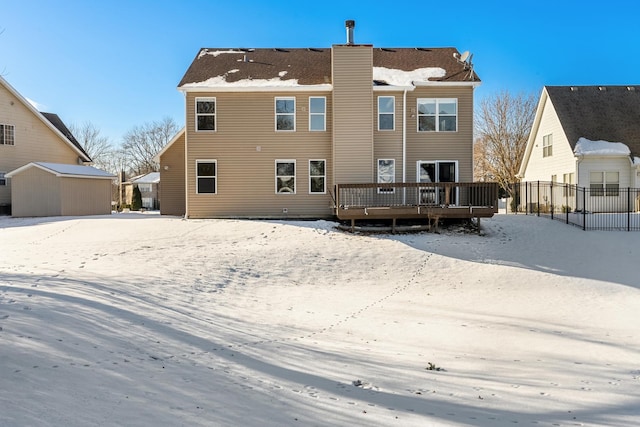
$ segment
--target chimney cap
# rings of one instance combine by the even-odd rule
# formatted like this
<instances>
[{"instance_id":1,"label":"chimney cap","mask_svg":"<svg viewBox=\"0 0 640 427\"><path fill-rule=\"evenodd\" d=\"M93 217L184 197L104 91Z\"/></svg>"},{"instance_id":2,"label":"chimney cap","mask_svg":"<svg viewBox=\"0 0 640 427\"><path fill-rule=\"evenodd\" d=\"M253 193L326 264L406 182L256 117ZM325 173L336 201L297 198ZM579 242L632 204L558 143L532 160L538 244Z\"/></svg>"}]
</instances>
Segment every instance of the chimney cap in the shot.
<instances>
[{"instance_id":1,"label":"chimney cap","mask_svg":"<svg viewBox=\"0 0 640 427\"><path fill-rule=\"evenodd\" d=\"M345 26L348 28L354 28L355 26L355 20L346 20L345 22Z\"/></svg>"}]
</instances>

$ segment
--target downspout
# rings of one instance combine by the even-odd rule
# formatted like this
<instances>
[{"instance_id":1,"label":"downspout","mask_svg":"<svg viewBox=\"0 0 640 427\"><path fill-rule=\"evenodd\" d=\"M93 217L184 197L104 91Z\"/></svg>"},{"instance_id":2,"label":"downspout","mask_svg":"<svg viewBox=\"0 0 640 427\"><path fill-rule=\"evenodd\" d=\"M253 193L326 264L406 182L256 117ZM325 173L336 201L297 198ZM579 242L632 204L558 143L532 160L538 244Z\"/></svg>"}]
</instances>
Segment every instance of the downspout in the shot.
<instances>
[{"instance_id":1,"label":"downspout","mask_svg":"<svg viewBox=\"0 0 640 427\"><path fill-rule=\"evenodd\" d=\"M188 133L189 135L188 129L189 125L187 122L187 92L183 90L183 94L185 99L185 131L184 152L184 156L185 168L184 172L185 186L185 213L184 218L187 219L189 218L189 207L188 198L189 200L188 185Z\"/></svg>"},{"instance_id":2,"label":"downspout","mask_svg":"<svg viewBox=\"0 0 640 427\"><path fill-rule=\"evenodd\" d=\"M406 183L406 132L407 134L406 126L407 122L406 118L407 112L406 100L407 96L407 89L404 89L403 94L403 115L402 138L402 180L403 184ZM406 205L406 188L403 191L403 205Z\"/></svg>"}]
</instances>

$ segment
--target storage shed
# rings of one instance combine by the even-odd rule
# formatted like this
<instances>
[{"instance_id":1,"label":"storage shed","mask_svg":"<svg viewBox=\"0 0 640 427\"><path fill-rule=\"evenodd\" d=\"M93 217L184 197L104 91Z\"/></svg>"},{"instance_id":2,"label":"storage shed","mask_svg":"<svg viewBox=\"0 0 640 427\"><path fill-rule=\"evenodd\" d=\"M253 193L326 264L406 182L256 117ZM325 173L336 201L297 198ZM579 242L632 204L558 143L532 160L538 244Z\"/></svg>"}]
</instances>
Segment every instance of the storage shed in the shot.
<instances>
[{"instance_id":1,"label":"storage shed","mask_svg":"<svg viewBox=\"0 0 640 427\"><path fill-rule=\"evenodd\" d=\"M11 180L12 216L19 217L64 216L99 215L111 214L111 200L112 182L116 177L106 172L90 166L39 162L32 162L4 175Z\"/></svg>"}]
</instances>

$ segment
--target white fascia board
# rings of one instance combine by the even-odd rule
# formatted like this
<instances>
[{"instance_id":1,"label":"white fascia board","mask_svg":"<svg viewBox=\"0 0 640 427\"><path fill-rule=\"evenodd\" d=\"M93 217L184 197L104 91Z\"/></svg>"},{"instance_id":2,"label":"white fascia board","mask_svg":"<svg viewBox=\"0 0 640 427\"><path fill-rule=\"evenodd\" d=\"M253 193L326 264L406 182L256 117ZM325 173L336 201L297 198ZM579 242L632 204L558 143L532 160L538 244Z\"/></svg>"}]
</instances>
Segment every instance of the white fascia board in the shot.
<instances>
[{"instance_id":1,"label":"white fascia board","mask_svg":"<svg viewBox=\"0 0 640 427\"><path fill-rule=\"evenodd\" d=\"M318 85L298 86L216 86L178 87L178 91L185 93L191 92L196 93L229 92L309 92L329 92L333 90L333 86L330 84L322 84Z\"/></svg>"},{"instance_id":2,"label":"white fascia board","mask_svg":"<svg viewBox=\"0 0 640 427\"><path fill-rule=\"evenodd\" d=\"M178 131L174 137L163 147L159 153L155 155L152 159L157 162L160 163L160 158L181 136L185 133L186 127L184 127L179 131Z\"/></svg>"},{"instance_id":3,"label":"white fascia board","mask_svg":"<svg viewBox=\"0 0 640 427\"><path fill-rule=\"evenodd\" d=\"M103 176L97 175L85 175L69 174L61 173L34 162L22 166L4 175L7 178L11 178L19 173L32 167L36 167L44 171L52 174L57 177L78 178L103 179L113 180L117 177L114 175Z\"/></svg>"},{"instance_id":4,"label":"white fascia board","mask_svg":"<svg viewBox=\"0 0 640 427\"><path fill-rule=\"evenodd\" d=\"M414 86L399 86L386 85L382 86L373 86L373 91L376 92L390 92L392 91L397 92L412 91L416 89L416 87Z\"/></svg>"},{"instance_id":5,"label":"white fascia board","mask_svg":"<svg viewBox=\"0 0 640 427\"><path fill-rule=\"evenodd\" d=\"M469 86L475 89L481 85L481 81L467 82L449 82L435 81L431 82L431 81L427 82L421 81L413 81L413 85L417 87L436 87L441 86L445 87L462 86Z\"/></svg>"}]
</instances>

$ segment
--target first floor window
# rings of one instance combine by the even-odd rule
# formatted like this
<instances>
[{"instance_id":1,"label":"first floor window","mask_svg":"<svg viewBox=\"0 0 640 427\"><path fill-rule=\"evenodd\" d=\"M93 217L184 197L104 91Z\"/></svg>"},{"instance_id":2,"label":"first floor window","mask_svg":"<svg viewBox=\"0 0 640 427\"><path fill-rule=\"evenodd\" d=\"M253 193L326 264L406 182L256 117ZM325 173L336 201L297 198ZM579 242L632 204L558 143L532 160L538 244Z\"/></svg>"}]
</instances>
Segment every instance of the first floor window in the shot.
<instances>
[{"instance_id":1,"label":"first floor window","mask_svg":"<svg viewBox=\"0 0 640 427\"><path fill-rule=\"evenodd\" d=\"M326 164L325 160L309 160L309 192L311 193L322 194L326 193L326 171L325 166Z\"/></svg>"},{"instance_id":2,"label":"first floor window","mask_svg":"<svg viewBox=\"0 0 640 427\"><path fill-rule=\"evenodd\" d=\"M277 97L275 100L276 131L295 131L295 97Z\"/></svg>"},{"instance_id":3,"label":"first floor window","mask_svg":"<svg viewBox=\"0 0 640 427\"><path fill-rule=\"evenodd\" d=\"M453 132L457 131L457 98L421 98L417 100L418 106L418 132Z\"/></svg>"},{"instance_id":4,"label":"first floor window","mask_svg":"<svg viewBox=\"0 0 640 427\"><path fill-rule=\"evenodd\" d=\"M548 135L543 136L543 157L548 157L552 156L553 152L552 148L553 146L553 139L552 134L548 134Z\"/></svg>"},{"instance_id":5,"label":"first floor window","mask_svg":"<svg viewBox=\"0 0 640 427\"><path fill-rule=\"evenodd\" d=\"M326 97L309 97L309 131L326 131Z\"/></svg>"},{"instance_id":6,"label":"first floor window","mask_svg":"<svg viewBox=\"0 0 640 427\"><path fill-rule=\"evenodd\" d=\"M215 194L217 191L217 162L214 160L198 160L196 166L196 194Z\"/></svg>"},{"instance_id":7,"label":"first floor window","mask_svg":"<svg viewBox=\"0 0 640 427\"><path fill-rule=\"evenodd\" d=\"M216 98L196 98L196 131L216 131Z\"/></svg>"},{"instance_id":8,"label":"first floor window","mask_svg":"<svg viewBox=\"0 0 640 427\"><path fill-rule=\"evenodd\" d=\"M378 130L394 130L395 97L391 96L378 96Z\"/></svg>"},{"instance_id":9,"label":"first floor window","mask_svg":"<svg viewBox=\"0 0 640 427\"><path fill-rule=\"evenodd\" d=\"M590 192L591 196L619 196L619 172L590 172Z\"/></svg>"},{"instance_id":10,"label":"first floor window","mask_svg":"<svg viewBox=\"0 0 640 427\"><path fill-rule=\"evenodd\" d=\"M0 186L6 186L6 183L5 172L0 172Z\"/></svg>"},{"instance_id":11,"label":"first floor window","mask_svg":"<svg viewBox=\"0 0 640 427\"><path fill-rule=\"evenodd\" d=\"M377 183L395 183L395 159L378 159L378 176ZM378 193L394 193L394 188L378 188Z\"/></svg>"},{"instance_id":12,"label":"first floor window","mask_svg":"<svg viewBox=\"0 0 640 427\"><path fill-rule=\"evenodd\" d=\"M295 194L295 160L276 160L276 193L284 193Z\"/></svg>"},{"instance_id":13,"label":"first floor window","mask_svg":"<svg viewBox=\"0 0 640 427\"><path fill-rule=\"evenodd\" d=\"M567 174L563 174L563 182L565 185L563 191L563 196L568 196L572 197L575 193L573 185L574 183L574 173L565 173Z\"/></svg>"},{"instance_id":14,"label":"first floor window","mask_svg":"<svg viewBox=\"0 0 640 427\"><path fill-rule=\"evenodd\" d=\"M14 145L14 139L15 129L13 125L0 124L0 145Z\"/></svg>"}]
</instances>

